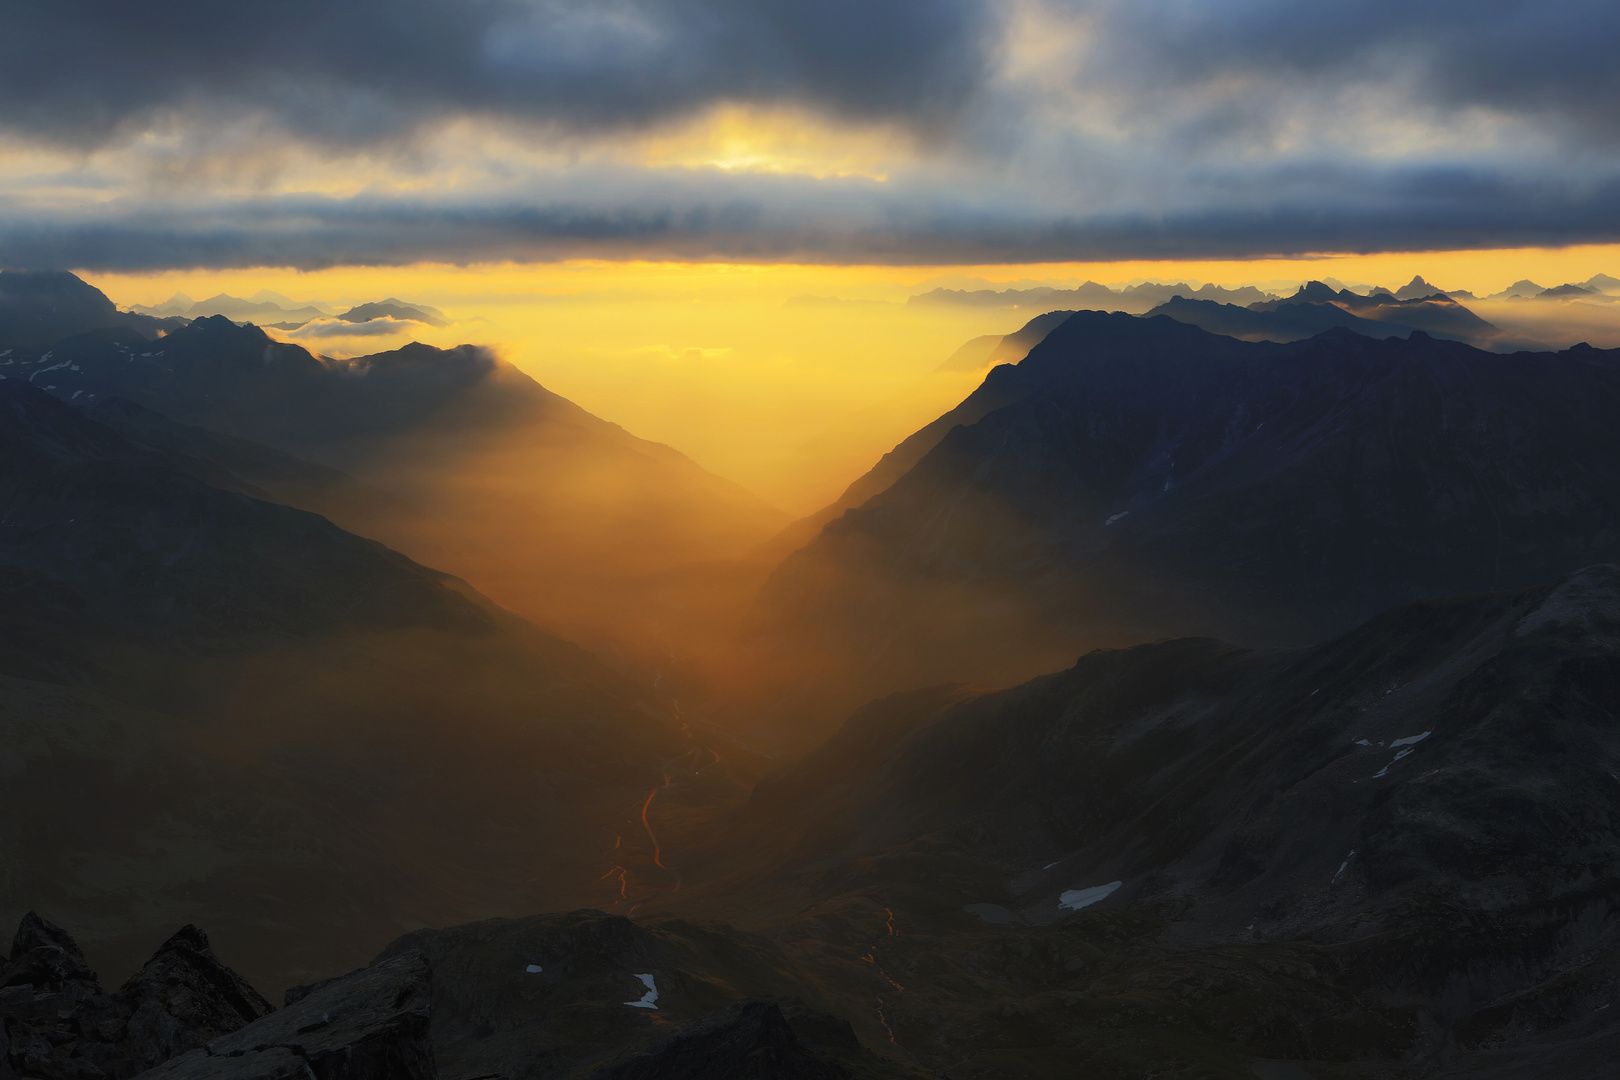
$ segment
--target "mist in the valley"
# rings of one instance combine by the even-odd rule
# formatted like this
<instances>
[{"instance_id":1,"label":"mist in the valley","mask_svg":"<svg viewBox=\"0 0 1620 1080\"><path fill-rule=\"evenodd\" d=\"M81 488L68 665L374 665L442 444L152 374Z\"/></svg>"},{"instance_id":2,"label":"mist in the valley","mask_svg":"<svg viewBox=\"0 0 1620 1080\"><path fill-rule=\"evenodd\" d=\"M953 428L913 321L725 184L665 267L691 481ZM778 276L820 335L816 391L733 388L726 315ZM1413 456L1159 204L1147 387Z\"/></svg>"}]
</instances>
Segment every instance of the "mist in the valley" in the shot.
<instances>
[{"instance_id":1,"label":"mist in the valley","mask_svg":"<svg viewBox=\"0 0 1620 1080\"><path fill-rule=\"evenodd\" d=\"M1126 626L1058 631L1048 616L1009 601L1006 587L951 574L900 581L873 565L861 575L883 598L820 577L851 572L869 556L846 550L836 565L821 558L828 544L849 544L836 519L887 488L950 431L1005 403L995 399L920 431L973 393L993 363L1016 362L1050 327L997 344L1056 302L1143 313L1167 291L1143 277L1108 288L1069 280L823 281L807 271L773 273L754 268L731 278L706 270L698 281L665 273L566 292L521 291L509 277L488 284L408 270L373 288L433 314L349 324L328 315L270 333L331 357L360 356L419 340L443 346L477 340L495 361L488 376L386 432L310 431L294 451L352 474L362 487L300 496L302 505L465 581L512 612L651 679L697 722L718 724L773 751L806 746L869 695L928 682L944 670L1007 685L1060 666L1084 648L1132 643L1145 631ZM1620 305L1595 290L1588 295L1465 300L1509 337L1557 346L1620 343ZM907 611L905 655L862 655L846 630L881 609ZM1186 295L1228 302L1286 295L1296 279L1201 286L1195 279ZM1042 532L1042 523L1002 520L1013 511L992 499L963 511L984 535ZM338 311L365 294L340 294L388 276L323 282L334 296L278 301L301 314ZM829 624L802 609L807 595L855 605ZM128 297L151 303L175 281L134 281ZM223 283L251 296L250 278Z\"/></svg>"}]
</instances>

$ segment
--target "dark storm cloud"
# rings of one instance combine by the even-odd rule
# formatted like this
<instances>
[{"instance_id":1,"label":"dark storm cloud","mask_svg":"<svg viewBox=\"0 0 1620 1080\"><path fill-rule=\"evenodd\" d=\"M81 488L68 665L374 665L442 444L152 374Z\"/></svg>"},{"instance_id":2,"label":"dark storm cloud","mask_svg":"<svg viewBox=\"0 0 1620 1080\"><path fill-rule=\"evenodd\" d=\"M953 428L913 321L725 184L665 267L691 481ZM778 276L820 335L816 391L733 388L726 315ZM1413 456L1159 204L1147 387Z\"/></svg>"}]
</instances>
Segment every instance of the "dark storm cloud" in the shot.
<instances>
[{"instance_id":1,"label":"dark storm cloud","mask_svg":"<svg viewBox=\"0 0 1620 1080\"><path fill-rule=\"evenodd\" d=\"M1620 5L1587 2L1204 0L287 0L249 5L185 0L11 0L0 22L0 130L15 142L107 150L37 182L0 172L0 264L113 269L205 266L379 264L600 256L969 262L1284 255L1312 252L1553 245L1620 240L1620 67L1609 54L1620 33ZM879 122L895 149L880 184L637 164L633 135L721 104L791 106L840 121ZM344 199L285 193L275 170L284 159L328 169L307 187L364 190ZM459 144L434 125L466 116L480 121ZM96 192L74 212L68 191Z\"/></svg>"},{"instance_id":2,"label":"dark storm cloud","mask_svg":"<svg viewBox=\"0 0 1620 1080\"><path fill-rule=\"evenodd\" d=\"M54 139L86 144L170 110L268 111L300 135L336 142L362 142L403 133L420 121L469 111L570 125L637 125L721 100L797 103L843 115L936 123L964 101L980 78L991 36L985 11L977 0L385 0L281 0L248 4L200 0L15 0L6 6L0 47L0 124Z\"/></svg>"},{"instance_id":3,"label":"dark storm cloud","mask_svg":"<svg viewBox=\"0 0 1620 1080\"><path fill-rule=\"evenodd\" d=\"M1414 79L1417 105L1487 108L1554 119L1613 135L1620 134L1620 67L1615 61L1615 45L1620 39L1620 6L1606 0L1368 0L1316 3L1245 0L1223 3L1188 3L1177 0L1133 0L1129 3L1076 1L1064 7L1094 15L1111 46L1106 56L1117 72L1132 68L1141 80L1174 87L1234 74L1274 81L1283 75L1327 87L1370 75Z\"/></svg>"},{"instance_id":4,"label":"dark storm cloud","mask_svg":"<svg viewBox=\"0 0 1620 1080\"><path fill-rule=\"evenodd\" d=\"M1088 216L1033 213L942 197L829 198L803 189L801 199L765 184L753 199L739 181L728 199L608 206L583 203L463 205L366 199L283 200L119 215L104 221L35 220L0 226L0 266L116 271L196 267L395 265L421 261L549 260L583 256L761 260L866 261L906 264L1177 258L1237 258L1321 252L1459 249L1620 241L1620 179L1576 189L1448 168L1381 176L1358 171L1338 178L1339 197L1236 209L1217 206L1155 214L1125 211Z\"/></svg>"}]
</instances>

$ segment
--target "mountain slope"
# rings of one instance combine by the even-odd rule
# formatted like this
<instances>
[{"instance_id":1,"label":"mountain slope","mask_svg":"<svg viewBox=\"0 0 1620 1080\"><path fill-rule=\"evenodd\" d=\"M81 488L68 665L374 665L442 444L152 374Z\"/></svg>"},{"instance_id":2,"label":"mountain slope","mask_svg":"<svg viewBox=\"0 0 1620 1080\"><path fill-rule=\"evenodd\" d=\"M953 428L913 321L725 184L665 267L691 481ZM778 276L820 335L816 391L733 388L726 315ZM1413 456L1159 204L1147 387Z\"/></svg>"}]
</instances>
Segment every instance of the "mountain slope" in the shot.
<instances>
[{"instance_id":1,"label":"mountain slope","mask_svg":"<svg viewBox=\"0 0 1620 1080\"><path fill-rule=\"evenodd\" d=\"M103 293L68 272L13 271L0 271L0 351L0 359L11 349L46 345L62 338L106 327L121 326L135 329L149 337L184 324L185 319L160 319L137 313L120 312Z\"/></svg>"},{"instance_id":2,"label":"mountain slope","mask_svg":"<svg viewBox=\"0 0 1620 1080\"><path fill-rule=\"evenodd\" d=\"M394 351L342 361L320 359L298 346L275 342L258 329L215 317L200 319L154 343L116 332L85 335L16 357L0 373L27 380L79 405L119 396L181 423L258 442L346 472L421 512L419 521L322 503L344 527L445 566L512 609L583 640L661 660L709 632L716 596L732 610L746 603L747 589L728 565L779 529L786 516L668 447L639 439L550 392L486 350L467 345L446 351L415 343Z\"/></svg>"},{"instance_id":3,"label":"mountain slope","mask_svg":"<svg viewBox=\"0 0 1620 1080\"><path fill-rule=\"evenodd\" d=\"M1314 336L1334 328L1344 328L1371 338L1407 336L1414 328L1357 316L1332 303L1280 303L1266 310L1177 297L1151 310L1147 317L1162 315L1213 333L1250 341L1291 342Z\"/></svg>"},{"instance_id":4,"label":"mountain slope","mask_svg":"<svg viewBox=\"0 0 1620 1080\"><path fill-rule=\"evenodd\" d=\"M0 918L44 905L86 931L86 943L131 964L158 933L188 919L207 920L255 979L289 980L360 959L404 928L573 902L597 895L615 824L631 818L669 759L691 750L659 693L498 608L460 582L314 515L205 482L226 472L222 464L141 444L23 382L0 381L0 671L1 821Z\"/></svg>"},{"instance_id":5,"label":"mountain slope","mask_svg":"<svg viewBox=\"0 0 1620 1080\"><path fill-rule=\"evenodd\" d=\"M1072 316L1016 367L996 370L981 389L1009 403L950 433L896 484L831 524L775 572L756 608L767 662L847 678L872 693L950 678L1016 680L1081 649L1195 632L1250 643L1311 641L1394 603L1428 594L1525 584L1620 554L1620 448L1608 419L1620 405L1620 367L1614 354L1589 349L1506 357L1424 337L1373 341L1341 330L1291 345L1241 342L1161 318L1082 313Z\"/></svg>"},{"instance_id":6,"label":"mountain slope","mask_svg":"<svg viewBox=\"0 0 1620 1080\"><path fill-rule=\"evenodd\" d=\"M955 426L975 423L988 413L1016 398L1016 390L1008 397L996 377L997 369L1017 363L1073 312L1054 311L1035 317L1013 334L968 342L940 370L975 370L988 364L995 365L983 385L954 409L910 435L882 457L874 467L851 483L836 501L813 514L792 523L761 549L774 565L810 541L827 523L882 492L907 472ZM984 357L969 368L948 368L978 341L989 341L985 349L970 355Z\"/></svg>"},{"instance_id":7,"label":"mountain slope","mask_svg":"<svg viewBox=\"0 0 1620 1080\"><path fill-rule=\"evenodd\" d=\"M338 1018L343 985L373 982L406 962L432 974L427 1038L449 1075L548 1078L713 1075L1030 1077L1356 1077L1366 1080L1548 1075L1593 1080L1610 1076L1620 1032L1611 1004L1620 984L1620 568L1600 565L1524 591L1433 599L1393 609L1316 648L1255 650L1194 638L1089 654L1067 669L1003 691L952 685L895 695L860 708L828 744L767 778L731 813L692 828L655 818L686 887L640 898L626 917L585 910L417 932L396 940L365 970L316 988ZM772 1034L738 1019L768 1011L779 1001ZM243 1030L286 1029L287 1016Z\"/></svg>"},{"instance_id":8,"label":"mountain slope","mask_svg":"<svg viewBox=\"0 0 1620 1080\"><path fill-rule=\"evenodd\" d=\"M1343 328L1371 338L1404 337L1416 329L1443 340L1456 340L1499 352L1542 347L1507 334L1442 293L1432 290L1414 296L1411 285L1402 289L1402 298L1379 290L1366 296L1347 290L1335 290L1321 282L1308 282L1289 298L1251 303L1246 307L1178 296L1148 312L1148 316L1165 315L1207 331L1251 341L1290 342L1307 338L1334 328Z\"/></svg>"},{"instance_id":9,"label":"mountain slope","mask_svg":"<svg viewBox=\"0 0 1620 1080\"><path fill-rule=\"evenodd\" d=\"M1611 564L1522 591L1430 600L1394 609L1317 648L1253 650L1195 638L1087 654L1069 669L1005 691L949 686L895 695L859 709L827 744L760 783L751 800L707 835L670 839L688 872L688 889L649 910L729 921L782 944L804 979L877 1046L889 1035L920 1064L966 1076L1061 1075L1084 1062L1087 1076L1241 1076L1255 1060L1290 1059L1313 1076L1606 1075L1620 1042L1620 1021L1604 1009L1620 986L1620 569Z\"/></svg>"}]
</instances>

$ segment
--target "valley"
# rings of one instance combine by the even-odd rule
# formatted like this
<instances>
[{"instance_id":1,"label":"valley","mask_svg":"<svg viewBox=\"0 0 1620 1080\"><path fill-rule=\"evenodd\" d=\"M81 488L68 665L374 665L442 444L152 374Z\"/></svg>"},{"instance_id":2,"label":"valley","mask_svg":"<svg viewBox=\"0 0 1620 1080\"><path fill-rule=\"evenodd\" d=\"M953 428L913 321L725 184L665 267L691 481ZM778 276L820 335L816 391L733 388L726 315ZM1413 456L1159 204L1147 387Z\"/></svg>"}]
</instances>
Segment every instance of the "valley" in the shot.
<instances>
[{"instance_id":1,"label":"valley","mask_svg":"<svg viewBox=\"0 0 1620 1080\"><path fill-rule=\"evenodd\" d=\"M1118 293L1141 311L1051 308L942 360L984 378L966 400L906 438L821 512L796 520L684 456L583 410L484 348L417 345L335 360L220 313L123 312L77 277L2 272L0 312L61 292L55 324L12 315L0 364L0 919L21 927L0 969L0 1077L479 1078L873 1077L1601 1077L1620 1049L1609 1006L1620 989L1620 643L1619 350L1528 348L1442 293L1366 295L1311 282L1290 298L1244 289ZM439 319L389 296L341 318ZM143 972L115 992L91 971ZM962 293L918 305L1003 303Z\"/></svg>"}]
</instances>

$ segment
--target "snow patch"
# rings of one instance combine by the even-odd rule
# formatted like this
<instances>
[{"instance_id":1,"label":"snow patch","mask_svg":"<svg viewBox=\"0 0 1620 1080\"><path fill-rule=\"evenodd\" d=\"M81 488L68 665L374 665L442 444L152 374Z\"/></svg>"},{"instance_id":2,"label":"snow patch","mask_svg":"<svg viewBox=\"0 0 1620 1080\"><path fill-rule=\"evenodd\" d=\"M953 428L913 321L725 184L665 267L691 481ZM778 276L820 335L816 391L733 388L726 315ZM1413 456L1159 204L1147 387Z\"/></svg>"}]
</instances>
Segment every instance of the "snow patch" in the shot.
<instances>
[{"instance_id":1,"label":"snow patch","mask_svg":"<svg viewBox=\"0 0 1620 1080\"><path fill-rule=\"evenodd\" d=\"M1130 511L1123 511L1106 519L1105 526L1108 526L1127 515Z\"/></svg>"},{"instance_id":2,"label":"snow patch","mask_svg":"<svg viewBox=\"0 0 1620 1080\"><path fill-rule=\"evenodd\" d=\"M1053 868L1058 865L1061 860L1051 863L1046 865L1042 870L1049 870Z\"/></svg>"},{"instance_id":3,"label":"snow patch","mask_svg":"<svg viewBox=\"0 0 1620 1080\"><path fill-rule=\"evenodd\" d=\"M1094 904L1108 897L1122 887L1122 880L1103 885L1079 890L1069 890L1062 893L1059 898L1059 907L1074 910L1079 910Z\"/></svg>"},{"instance_id":4,"label":"snow patch","mask_svg":"<svg viewBox=\"0 0 1620 1080\"><path fill-rule=\"evenodd\" d=\"M540 965L530 964L525 969L526 973L533 974L541 973L543 969Z\"/></svg>"},{"instance_id":5,"label":"snow patch","mask_svg":"<svg viewBox=\"0 0 1620 1080\"><path fill-rule=\"evenodd\" d=\"M1340 876L1344 873L1356 853L1354 849L1352 849L1333 876L1332 882L1336 882Z\"/></svg>"},{"instance_id":6,"label":"snow patch","mask_svg":"<svg viewBox=\"0 0 1620 1080\"><path fill-rule=\"evenodd\" d=\"M1389 744L1391 748L1414 745L1423 741L1431 735L1433 731L1426 731L1418 735L1394 740Z\"/></svg>"},{"instance_id":7,"label":"snow patch","mask_svg":"<svg viewBox=\"0 0 1620 1080\"><path fill-rule=\"evenodd\" d=\"M657 1010L656 1001L659 997L659 993L656 987L653 974L636 974L635 978L639 979L648 990L639 1001L625 1002L626 1006Z\"/></svg>"}]
</instances>

